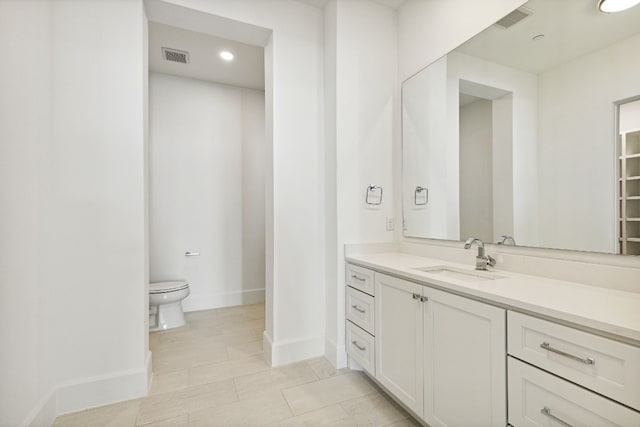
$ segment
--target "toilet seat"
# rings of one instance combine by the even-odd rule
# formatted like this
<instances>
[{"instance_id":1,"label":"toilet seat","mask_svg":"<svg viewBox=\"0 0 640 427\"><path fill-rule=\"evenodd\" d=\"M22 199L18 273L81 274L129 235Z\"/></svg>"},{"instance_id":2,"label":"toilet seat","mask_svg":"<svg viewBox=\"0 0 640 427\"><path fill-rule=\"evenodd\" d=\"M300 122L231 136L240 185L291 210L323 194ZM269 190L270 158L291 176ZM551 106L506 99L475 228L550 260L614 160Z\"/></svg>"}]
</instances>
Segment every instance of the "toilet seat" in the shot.
<instances>
[{"instance_id":1,"label":"toilet seat","mask_svg":"<svg viewBox=\"0 0 640 427\"><path fill-rule=\"evenodd\" d=\"M166 281L162 282L154 282L149 284L149 294L155 294L164 293L178 291L188 288L188 283L183 281Z\"/></svg>"}]
</instances>

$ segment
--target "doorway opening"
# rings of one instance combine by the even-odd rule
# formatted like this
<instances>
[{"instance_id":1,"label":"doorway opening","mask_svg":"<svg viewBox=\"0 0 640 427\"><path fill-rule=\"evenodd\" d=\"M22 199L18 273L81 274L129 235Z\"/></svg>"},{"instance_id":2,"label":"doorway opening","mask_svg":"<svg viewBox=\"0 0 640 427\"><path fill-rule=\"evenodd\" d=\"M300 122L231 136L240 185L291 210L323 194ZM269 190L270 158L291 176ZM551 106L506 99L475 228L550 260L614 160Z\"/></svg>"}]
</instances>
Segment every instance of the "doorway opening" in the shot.
<instances>
[{"instance_id":1,"label":"doorway opening","mask_svg":"<svg viewBox=\"0 0 640 427\"><path fill-rule=\"evenodd\" d=\"M268 203L271 138L267 134L265 93L271 82L265 75L265 54L271 42L271 30L157 1L147 4L149 50L148 100L149 122L148 164L149 206L149 282L181 281L189 284L189 295L181 302L188 321L192 318L195 328L199 318L221 316L219 311L234 312L230 307L249 306L250 320L228 316L220 325L220 333L231 332L250 324L257 346L265 329L265 311L271 312L267 300L266 258L268 234L265 207ZM159 322L158 308L150 307L150 327ZM219 309L209 317L205 311ZM215 329L209 321L208 333Z\"/></svg>"}]
</instances>

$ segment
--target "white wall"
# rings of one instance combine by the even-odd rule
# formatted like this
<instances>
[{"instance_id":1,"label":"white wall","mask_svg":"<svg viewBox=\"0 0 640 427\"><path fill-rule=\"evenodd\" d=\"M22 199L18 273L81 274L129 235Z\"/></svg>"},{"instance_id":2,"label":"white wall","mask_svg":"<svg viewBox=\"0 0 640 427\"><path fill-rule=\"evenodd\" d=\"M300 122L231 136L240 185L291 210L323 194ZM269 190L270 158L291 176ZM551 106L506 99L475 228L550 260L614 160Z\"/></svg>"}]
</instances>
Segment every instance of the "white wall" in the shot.
<instances>
[{"instance_id":1,"label":"white wall","mask_svg":"<svg viewBox=\"0 0 640 427\"><path fill-rule=\"evenodd\" d=\"M342 367L346 362L344 347L344 244L351 242L391 241L394 233L386 231L385 218L393 215L393 194L391 168L392 144L399 111L397 98L395 98L397 79L396 34L395 10L371 2L333 1L327 7L325 29L337 35L325 35L329 45L326 62L335 64L335 73L331 68L327 77L327 144L332 145L335 137L335 158L331 147L327 149L327 174L332 171L335 163L335 181L328 179L327 197L336 199L327 202L327 207L335 202L335 221L331 218L327 220L327 245L336 245L326 253L333 259L328 258L325 355L336 365ZM372 184L383 186L383 204L375 209L364 204L366 187Z\"/></svg>"},{"instance_id":2,"label":"white wall","mask_svg":"<svg viewBox=\"0 0 640 427\"><path fill-rule=\"evenodd\" d=\"M49 319L45 345L54 350L50 368L56 374L58 411L64 412L108 402L141 396L146 393L147 373L145 339L145 214L144 207L144 61L143 6L141 1L90 1L56 0L52 10L52 142L47 153L43 199L42 250L45 254L40 278L48 283L42 297L48 302L45 314Z\"/></svg>"},{"instance_id":3,"label":"white wall","mask_svg":"<svg viewBox=\"0 0 640 427\"><path fill-rule=\"evenodd\" d=\"M41 168L45 160L43 153L50 143L51 109L51 97L50 56L51 6L47 0L26 2L21 0L10 1L0 1L0 50L12 59L0 61L0 88L3 95L0 99L0 254L0 338L2 349L0 353L0 425L15 426L34 420L54 387L53 373L47 370L49 355L54 349L47 347L43 341L46 324L50 321L43 314L47 302L41 296L48 283L40 278L39 264L41 255L39 247L41 236L40 223L42 215L40 209L43 178ZM43 413L39 423L46 424L55 416L55 404Z\"/></svg>"},{"instance_id":4,"label":"white wall","mask_svg":"<svg viewBox=\"0 0 640 427\"><path fill-rule=\"evenodd\" d=\"M460 108L459 118L460 166L460 235L463 240L472 236L477 237L486 242L493 241L493 160L492 101L480 99Z\"/></svg>"},{"instance_id":5,"label":"white wall","mask_svg":"<svg viewBox=\"0 0 640 427\"><path fill-rule=\"evenodd\" d=\"M337 118L336 114L337 90L337 30L338 2L334 0L328 3L324 9L324 119L325 125L324 182L325 223L324 228L325 240L324 244L325 280L325 335L324 352L326 357L336 366L344 366L346 362L346 357L344 341L338 341L340 330L338 314L341 300L339 293L340 285L343 281L344 271L339 270L340 260L338 256L340 249L338 242L337 191L338 187L337 174Z\"/></svg>"},{"instance_id":6,"label":"white wall","mask_svg":"<svg viewBox=\"0 0 640 427\"><path fill-rule=\"evenodd\" d=\"M635 131L640 129L640 100L635 100L637 101L628 102L624 104L620 105L619 120L619 129L620 133Z\"/></svg>"},{"instance_id":7,"label":"white wall","mask_svg":"<svg viewBox=\"0 0 640 427\"><path fill-rule=\"evenodd\" d=\"M2 283L11 283L11 294L2 300L3 325L12 325L11 330L3 331L3 370L2 404L12 405L1 410L2 423L48 425L56 414L144 395L148 387L145 311L144 122L144 15L141 1L59 1L51 2L2 2L2 41L7 40L6 52L15 50L12 63L3 63L3 82L10 82L2 103L3 132L3 161L3 205L10 208L6 222L13 230L1 240L12 246L3 251L11 265L3 274Z\"/></svg>"},{"instance_id":8,"label":"white wall","mask_svg":"<svg viewBox=\"0 0 640 427\"><path fill-rule=\"evenodd\" d=\"M257 289L261 291L252 293L258 297L259 301L264 301L265 272L265 161L267 153L265 143L265 97L263 91L249 90L243 90L242 95L243 130L242 139L242 198L243 213L242 218L242 245L243 251L242 266L243 290Z\"/></svg>"},{"instance_id":9,"label":"white wall","mask_svg":"<svg viewBox=\"0 0 640 427\"><path fill-rule=\"evenodd\" d=\"M640 56L629 53L640 51L640 35L626 40L562 65L539 75L539 150L540 170L540 199L546 201L540 208L542 241L549 247L576 249L601 252L615 252L617 247L616 236L616 182L614 102L640 94L637 71L640 67Z\"/></svg>"},{"instance_id":10,"label":"white wall","mask_svg":"<svg viewBox=\"0 0 640 427\"><path fill-rule=\"evenodd\" d=\"M264 300L264 155L264 92L167 75L152 72L150 80L150 201L151 281L187 279L191 293L183 302L184 310L188 311L259 302ZM185 251L200 252L202 256L185 258Z\"/></svg>"},{"instance_id":11,"label":"white wall","mask_svg":"<svg viewBox=\"0 0 640 427\"><path fill-rule=\"evenodd\" d=\"M267 225L266 230L266 308L265 355L276 365L321 355L324 347L324 224L325 220L324 197L324 157L322 87L322 10L294 1L267 2L260 0L248 0L239 2L190 0L169 0L166 4L179 6L273 30L271 39L265 48L267 154L265 192Z\"/></svg>"}]
</instances>

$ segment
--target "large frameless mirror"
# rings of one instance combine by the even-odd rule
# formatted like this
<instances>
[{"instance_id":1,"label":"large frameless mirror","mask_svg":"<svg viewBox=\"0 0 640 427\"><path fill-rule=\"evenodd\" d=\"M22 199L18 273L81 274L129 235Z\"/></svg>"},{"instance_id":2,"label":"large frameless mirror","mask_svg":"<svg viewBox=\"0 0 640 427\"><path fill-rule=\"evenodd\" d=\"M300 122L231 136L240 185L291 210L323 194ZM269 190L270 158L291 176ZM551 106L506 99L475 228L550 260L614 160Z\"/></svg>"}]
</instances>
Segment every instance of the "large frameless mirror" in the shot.
<instances>
[{"instance_id":1,"label":"large frameless mirror","mask_svg":"<svg viewBox=\"0 0 640 427\"><path fill-rule=\"evenodd\" d=\"M596 0L530 0L512 13L404 82L402 89L403 170L403 227L405 236L454 240L464 240L472 235L486 241L512 243L511 236L517 245L611 253L640 254L640 19L640 6L615 14L598 12Z\"/></svg>"}]
</instances>

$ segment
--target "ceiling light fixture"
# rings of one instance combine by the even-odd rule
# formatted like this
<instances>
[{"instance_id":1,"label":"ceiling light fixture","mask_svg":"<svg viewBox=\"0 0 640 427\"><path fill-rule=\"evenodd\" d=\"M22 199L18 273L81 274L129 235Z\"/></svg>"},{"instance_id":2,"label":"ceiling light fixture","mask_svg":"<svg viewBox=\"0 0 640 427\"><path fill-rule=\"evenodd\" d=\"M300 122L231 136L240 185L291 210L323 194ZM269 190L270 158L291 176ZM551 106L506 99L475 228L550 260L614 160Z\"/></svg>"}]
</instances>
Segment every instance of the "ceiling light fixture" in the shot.
<instances>
[{"instance_id":1,"label":"ceiling light fixture","mask_svg":"<svg viewBox=\"0 0 640 427\"><path fill-rule=\"evenodd\" d=\"M234 59L234 54L229 51L221 51L219 55L220 55L221 58L226 61L230 61Z\"/></svg>"},{"instance_id":2,"label":"ceiling light fixture","mask_svg":"<svg viewBox=\"0 0 640 427\"><path fill-rule=\"evenodd\" d=\"M601 12L608 13L613 13L622 11L630 8L640 3L640 0L599 0L598 4L598 8Z\"/></svg>"}]
</instances>

